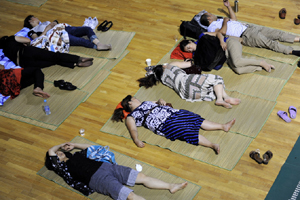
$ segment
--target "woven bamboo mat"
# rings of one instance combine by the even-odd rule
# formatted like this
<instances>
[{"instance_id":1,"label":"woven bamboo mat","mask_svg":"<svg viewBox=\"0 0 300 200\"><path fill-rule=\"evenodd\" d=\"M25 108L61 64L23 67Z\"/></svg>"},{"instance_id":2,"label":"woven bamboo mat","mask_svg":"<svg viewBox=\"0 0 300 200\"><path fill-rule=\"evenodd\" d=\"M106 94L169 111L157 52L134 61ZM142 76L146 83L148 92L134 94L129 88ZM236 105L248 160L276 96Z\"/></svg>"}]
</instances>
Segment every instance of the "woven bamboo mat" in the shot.
<instances>
[{"instance_id":1,"label":"woven bamboo mat","mask_svg":"<svg viewBox=\"0 0 300 200\"><path fill-rule=\"evenodd\" d=\"M183 190L181 190L174 194L172 194L165 190L157 190L149 189L141 185L136 185L132 188L136 194L142 196L147 199L152 200L161 199L166 200L170 199L175 200L180 200L184 199L186 200L193 199L198 192L199 192L202 187L189 182L187 187ZM118 164L130 167L135 169L135 164L140 164L143 168L143 173L152 177L160 179L167 182L177 183L184 182L185 180L173 175L152 166L120 153L112 150L115 154L116 160ZM73 189L66 184L62 178L61 178L52 171L47 170L44 166L37 174L60 185L80 194L82 194ZM91 194L88 198L96 200L107 200L112 198L105 196L100 194L95 192L95 193ZM97 145L97 143L92 142L84 138L77 136L71 141L77 143L86 143L90 144Z\"/></svg>"},{"instance_id":2,"label":"woven bamboo mat","mask_svg":"<svg viewBox=\"0 0 300 200\"><path fill-rule=\"evenodd\" d=\"M106 44L111 44L112 46L112 50L110 51L96 51L98 50L83 47L79 47L75 46L70 47L70 53L74 53L75 52L96 57L108 58L113 59L119 58L125 50L131 41L135 34L135 32L131 32L119 31L110 30L106 32L103 32L95 31L96 34L99 39L100 42Z\"/></svg>"},{"instance_id":3,"label":"woven bamboo mat","mask_svg":"<svg viewBox=\"0 0 300 200\"><path fill-rule=\"evenodd\" d=\"M27 5L39 7L47 2L47 0L6 0L14 3L17 3Z\"/></svg>"},{"instance_id":4,"label":"woven bamboo mat","mask_svg":"<svg viewBox=\"0 0 300 200\"><path fill-rule=\"evenodd\" d=\"M54 87L52 83L45 82L45 86L44 91L48 92L52 96L48 99L49 107L50 105L51 114L47 116L44 112L42 108L43 104L43 98L37 97L33 95L32 96L33 86L30 86L22 90L20 95L16 98L12 100L9 99L5 104L5 106L0 107L0 115L17 120L28 123L48 129L55 130L72 112L85 98L87 96L87 92L78 90L70 91L63 91L59 89Z\"/></svg>"},{"instance_id":5,"label":"woven bamboo mat","mask_svg":"<svg viewBox=\"0 0 300 200\"><path fill-rule=\"evenodd\" d=\"M92 65L88 67L76 67L73 69L65 67L62 67L58 65L53 66L46 68L42 70L45 75L45 80L49 81L54 82L54 80L59 80L61 79L70 82L74 85L81 89L90 81L93 77L97 75L100 70L107 64L109 60L108 59L98 58L94 58L93 65ZM82 57L85 57L81 54L75 54Z\"/></svg>"}]
</instances>

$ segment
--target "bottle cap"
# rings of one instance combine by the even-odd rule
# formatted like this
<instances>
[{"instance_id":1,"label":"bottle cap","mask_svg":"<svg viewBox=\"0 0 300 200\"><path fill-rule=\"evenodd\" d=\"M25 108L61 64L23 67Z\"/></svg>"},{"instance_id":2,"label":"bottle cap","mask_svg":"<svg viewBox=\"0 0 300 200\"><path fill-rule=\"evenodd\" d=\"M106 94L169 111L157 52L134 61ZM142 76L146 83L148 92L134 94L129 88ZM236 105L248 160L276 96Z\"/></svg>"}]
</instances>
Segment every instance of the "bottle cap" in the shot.
<instances>
[{"instance_id":1,"label":"bottle cap","mask_svg":"<svg viewBox=\"0 0 300 200\"><path fill-rule=\"evenodd\" d=\"M44 102L47 102L46 98L45 100L44 98Z\"/></svg>"}]
</instances>

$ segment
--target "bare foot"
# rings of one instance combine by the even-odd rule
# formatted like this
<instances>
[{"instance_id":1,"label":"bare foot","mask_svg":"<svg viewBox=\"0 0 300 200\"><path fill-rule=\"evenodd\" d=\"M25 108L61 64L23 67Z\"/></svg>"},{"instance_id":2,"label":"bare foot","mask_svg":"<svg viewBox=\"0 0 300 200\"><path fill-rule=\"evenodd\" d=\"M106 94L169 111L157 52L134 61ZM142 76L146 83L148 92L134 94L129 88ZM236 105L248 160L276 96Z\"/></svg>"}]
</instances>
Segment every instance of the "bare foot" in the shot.
<instances>
[{"instance_id":1,"label":"bare foot","mask_svg":"<svg viewBox=\"0 0 300 200\"><path fill-rule=\"evenodd\" d=\"M230 121L223 125L223 130L226 132L228 132L233 125L234 125L236 120L234 119Z\"/></svg>"},{"instance_id":2,"label":"bare foot","mask_svg":"<svg viewBox=\"0 0 300 200\"><path fill-rule=\"evenodd\" d=\"M169 189L170 193L174 194L176 192L180 190L185 188L186 187L188 183L186 182L182 183L176 184L171 184L171 189Z\"/></svg>"},{"instance_id":3,"label":"bare foot","mask_svg":"<svg viewBox=\"0 0 300 200\"><path fill-rule=\"evenodd\" d=\"M100 41L97 45L97 50L102 51L107 51L112 49L112 48L111 44L101 44Z\"/></svg>"},{"instance_id":4,"label":"bare foot","mask_svg":"<svg viewBox=\"0 0 300 200\"><path fill-rule=\"evenodd\" d=\"M240 104L241 100L237 98L228 97L224 99L224 101L232 105L236 105Z\"/></svg>"},{"instance_id":5,"label":"bare foot","mask_svg":"<svg viewBox=\"0 0 300 200\"><path fill-rule=\"evenodd\" d=\"M265 61L263 61L265 60L261 61L260 66L261 64L262 68L264 68L267 72L271 72L272 69L276 69L275 68L274 66L269 64Z\"/></svg>"},{"instance_id":6,"label":"bare foot","mask_svg":"<svg viewBox=\"0 0 300 200\"><path fill-rule=\"evenodd\" d=\"M215 105L220 106L222 106L229 109L233 107L228 103L224 101L217 101L216 100Z\"/></svg>"},{"instance_id":7,"label":"bare foot","mask_svg":"<svg viewBox=\"0 0 300 200\"><path fill-rule=\"evenodd\" d=\"M213 144L212 150L213 149L217 155L218 154L220 153L220 145L218 144Z\"/></svg>"},{"instance_id":8,"label":"bare foot","mask_svg":"<svg viewBox=\"0 0 300 200\"><path fill-rule=\"evenodd\" d=\"M50 95L42 90L42 89L38 87L34 89L33 92L34 95L40 97L45 98L45 99L50 97Z\"/></svg>"}]
</instances>

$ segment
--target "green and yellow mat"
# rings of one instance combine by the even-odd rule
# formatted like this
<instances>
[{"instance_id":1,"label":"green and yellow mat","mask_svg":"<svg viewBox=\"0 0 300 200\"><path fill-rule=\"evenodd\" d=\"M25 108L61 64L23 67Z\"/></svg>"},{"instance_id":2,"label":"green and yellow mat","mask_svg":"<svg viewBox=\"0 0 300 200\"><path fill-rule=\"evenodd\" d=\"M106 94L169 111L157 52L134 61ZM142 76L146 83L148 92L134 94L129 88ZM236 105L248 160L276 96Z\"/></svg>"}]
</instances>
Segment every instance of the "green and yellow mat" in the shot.
<instances>
[{"instance_id":1,"label":"green and yellow mat","mask_svg":"<svg viewBox=\"0 0 300 200\"><path fill-rule=\"evenodd\" d=\"M161 83L149 89L140 88L135 96L142 101L155 101L161 98L172 104L174 108L189 110L200 115L208 120L220 123L225 123L234 118L236 119L236 123L227 134L221 131L206 131L200 130L200 134L205 136L214 143L220 143L220 154L217 155L210 149L199 146L194 146L181 141L176 141L172 142L160 136L156 135L150 131L142 127L138 129L140 139L147 143L169 149L173 152L229 170L232 170L254 138L258 135L275 106L277 97L297 67L296 63L300 58L292 55L287 55L260 48L252 48L243 46L243 56L246 57L265 60L277 68L270 73L264 71L260 71L248 74L238 75L231 70L226 63L219 71L203 72L219 75L223 77L226 87L226 91L230 96L242 99L240 106L235 106L231 109L227 109L214 105L214 102L196 102L192 103L181 99L173 90L161 84ZM114 123L109 119L100 131L131 139L130 135L126 127L123 123ZM160 60L159 64L172 62L177 60L170 59L171 54L179 42ZM300 44L293 44L296 49L300 49Z\"/></svg>"},{"instance_id":2,"label":"green and yellow mat","mask_svg":"<svg viewBox=\"0 0 300 200\"><path fill-rule=\"evenodd\" d=\"M143 196L146 199L152 200L161 199L166 200L170 199L175 200L181 200L183 199L188 200L192 200L195 196L200 190L201 186L189 182L186 188L177 192L173 194L166 190L157 190L149 189L141 185L136 185L133 187L131 187L137 195ZM161 170L150 165L120 153L110 149L115 155L116 160L118 164L130 167L134 169L136 164L140 164L143 168L142 173L152 177L157 178L166 182L175 183L179 183L187 181L183 179ZM57 175L52 171L49 170L44 166L37 174L60 185L80 194L82 194L75 190L66 184L62 178ZM87 197L90 199L97 200L108 200L112 198L95 192ZM92 142L84 138L77 136L71 142L78 143L85 143L95 145L97 145L97 143Z\"/></svg>"}]
</instances>

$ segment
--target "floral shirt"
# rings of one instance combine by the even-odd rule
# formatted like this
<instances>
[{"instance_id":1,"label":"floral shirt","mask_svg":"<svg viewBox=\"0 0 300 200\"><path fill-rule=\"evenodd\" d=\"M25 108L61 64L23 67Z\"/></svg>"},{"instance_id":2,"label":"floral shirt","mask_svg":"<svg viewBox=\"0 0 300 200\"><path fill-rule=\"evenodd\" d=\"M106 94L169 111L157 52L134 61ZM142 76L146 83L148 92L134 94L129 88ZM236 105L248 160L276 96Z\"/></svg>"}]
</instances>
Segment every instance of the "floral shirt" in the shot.
<instances>
[{"instance_id":1,"label":"floral shirt","mask_svg":"<svg viewBox=\"0 0 300 200\"><path fill-rule=\"evenodd\" d=\"M167 106L160 106L153 102L149 101L144 101L144 102L128 115L134 118L137 127L138 126L143 126L143 124L145 124L144 126L155 133L159 135L164 136L164 134L160 131L162 126L168 117L169 117L174 113L179 111L180 110ZM146 118L145 120L145 116L147 116ZM143 121L146 120L145 122Z\"/></svg>"},{"instance_id":2,"label":"floral shirt","mask_svg":"<svg viewBox=\"0 0 300 200\"><path fill-rule=\"evenodd\" d=\"M87 185L81 182L76 180L71 176L66 163L64 162L60 162L58 156L50 156L51 162L52 160L52 165L54 169L53 171L57 174L64 179L64 180L68 185L82 193L87 196L93 193L94 191Z\"/></svg>"}]
</instances>

